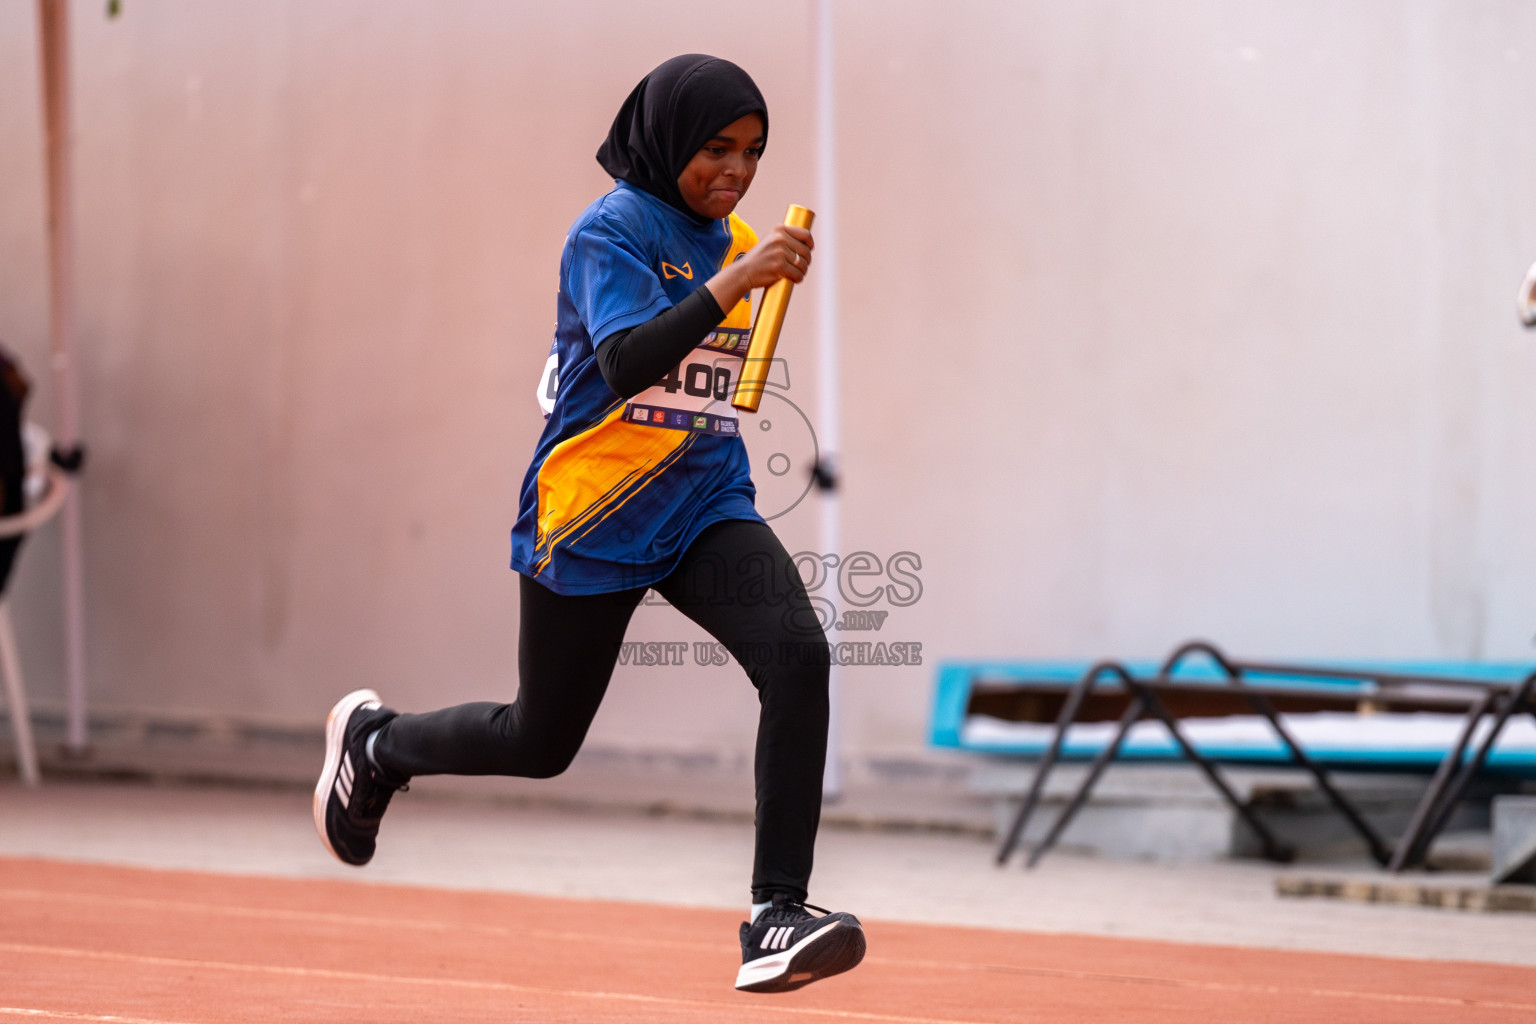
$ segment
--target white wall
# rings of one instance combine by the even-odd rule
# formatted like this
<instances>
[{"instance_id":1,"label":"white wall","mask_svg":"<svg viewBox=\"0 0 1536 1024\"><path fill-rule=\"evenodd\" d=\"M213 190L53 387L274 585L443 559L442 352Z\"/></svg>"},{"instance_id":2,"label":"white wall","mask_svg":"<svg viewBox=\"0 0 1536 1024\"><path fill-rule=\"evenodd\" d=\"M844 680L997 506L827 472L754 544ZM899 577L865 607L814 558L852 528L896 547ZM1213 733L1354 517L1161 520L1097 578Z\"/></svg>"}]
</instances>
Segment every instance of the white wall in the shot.
<instances>
[{"instance_id":1,"label":"white wall","mask_svg":"<svg viewBox=\"0 0 1536 1024\"><path fill-rule=\"evenodd\" d=\"M1527 103L1536 85L1536 10L1520 4L1105 3L998 5L962 22L925 4L901 5L851 38L846 110L869 112L848 148L849 323L862 324L853 355L852 492L876 545L917 537L933 557L920 629L937 655L1156 655L1195 633L1253 655L1530 658L1536 629L1533 412L1536 343L1515 325L1512 290L1536 252L1536 130ZM906 697L883 707L885 737L920 710Z\"/></svg>"},{"instance_id":2,"label":"white wall","mask_svg":"<svg viewBox=\"0 0 1536 1024\"><path fill-rule=\"evenodd\" d=\"M838 4L843 219L845 550L919 553L924 596L867 638L923 641L925 667L849 669L847 725L854 755L921 749L932 662L942 657L1151 656L1196 633L1250 655L1529 658L1535 633L1536 343L1515 325L1512 292L1536 250L1536 10L1524 3L902 3ZM128 4L115 22L90 3L74 4L83 394L93 461L86 481L91 689L99 705L300 719L321 714L340 690L368 682L405 708L514 693L516 586L505 560L519 481L541 423L530 394L548 345L563 230L605 183L592 155L625 91L659 59L696 48L734 58L757 76L772 107L773 145L743 213L764 226L790 201L812 202L810 8L738 7L699 17L696 4L246 3L189 5ZM46 391L41 175L32 6L0 9L0 341L20 351ZM604 744L745 751L752 737L754 698L734 669L621 669L593 736ZM32 686L44 700L61 695L55 546L50 532L29 549L14 594ZM814 282L797 297L786 338L795 404L814 413ZM634 639L695 639L695 631L667 608L642 609ZM815 509L810 501L777 522L792 549L815 546Z\"/></svg>"}]
</instances>

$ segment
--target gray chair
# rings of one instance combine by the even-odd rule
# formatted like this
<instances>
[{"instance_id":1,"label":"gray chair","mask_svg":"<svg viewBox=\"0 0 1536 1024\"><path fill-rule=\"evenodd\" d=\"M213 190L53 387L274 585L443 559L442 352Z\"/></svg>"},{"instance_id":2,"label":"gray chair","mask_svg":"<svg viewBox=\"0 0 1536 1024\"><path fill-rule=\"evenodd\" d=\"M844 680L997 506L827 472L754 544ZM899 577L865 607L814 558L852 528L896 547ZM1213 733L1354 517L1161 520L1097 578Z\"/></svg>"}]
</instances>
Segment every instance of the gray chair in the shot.
<instances>
[{"instance_id":1,"label":"gray chair","mask_svg":"<svg viewBox=\"0 0 1536 1024\"><path fill-rule=\"evenodd\" d=\"M9 607L8 595L0 591L0 674L3 678L6 705L9 710L16 747L19 772L24 784L36 786L40 779L35 743L32 733L26 694ZM62 507L70 485L68 478L57 468L49 466L47 486L41 498L30 508L17 514L0 518L0 540L24 536L51 519Z\"/></svg>"}]
</instances>

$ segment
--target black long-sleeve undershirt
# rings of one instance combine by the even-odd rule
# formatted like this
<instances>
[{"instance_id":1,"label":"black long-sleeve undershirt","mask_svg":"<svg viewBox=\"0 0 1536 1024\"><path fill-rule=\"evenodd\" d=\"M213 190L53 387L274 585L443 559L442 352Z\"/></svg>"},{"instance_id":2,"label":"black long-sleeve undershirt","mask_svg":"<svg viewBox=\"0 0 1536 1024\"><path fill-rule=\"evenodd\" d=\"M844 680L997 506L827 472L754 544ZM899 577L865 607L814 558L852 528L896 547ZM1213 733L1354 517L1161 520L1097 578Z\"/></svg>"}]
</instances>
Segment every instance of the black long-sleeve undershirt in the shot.
<instances>
[{"instance_id":1,"label":"black long-sleeve undershirt","mask_svg":"<svg viewBox=\"0 0 1536 1024\"><path fill-rule=\"evenodd\" d=\"M707 287L699 287L679 303L641 324L609 336L596 347L596 357L603 379L615 393L624 398L631 398L658 382L708 335L726 316Z\"/></svg>"}]
</instances>

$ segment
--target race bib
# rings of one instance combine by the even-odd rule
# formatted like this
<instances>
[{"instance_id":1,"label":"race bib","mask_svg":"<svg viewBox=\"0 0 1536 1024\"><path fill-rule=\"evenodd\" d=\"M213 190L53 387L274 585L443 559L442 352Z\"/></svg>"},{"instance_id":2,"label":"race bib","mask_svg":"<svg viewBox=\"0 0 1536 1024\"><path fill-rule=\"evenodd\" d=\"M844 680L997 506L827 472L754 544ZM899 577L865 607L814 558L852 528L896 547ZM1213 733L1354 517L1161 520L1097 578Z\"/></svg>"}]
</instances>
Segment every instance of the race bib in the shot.
<instances>
[{"instance_id":1,"label":"race bib","mask_svg":"<svg viewBox=\"0 0 1536 1024\"><path fill-rule=\"evenodd\" d=\"M536 397L543 415L547 419L552 415L558 392L559 381L558 372L558 351L556 345L552 347L539 382Z\"/></svg>"},{"instance_id":2,"label":"race bib","mask_svg":"<svg viewBox=\"0 0 1536 1024\"><path fill-rule=\"evenodd\" d=\"M706 336L700 344L660 382L633 398L625 407L624 417L627 422L661 428L724 435L736 435L738 431L737 415L730 403L738 384L747 349L749 329L720 327Z\"/></svg>"}]
</instances>

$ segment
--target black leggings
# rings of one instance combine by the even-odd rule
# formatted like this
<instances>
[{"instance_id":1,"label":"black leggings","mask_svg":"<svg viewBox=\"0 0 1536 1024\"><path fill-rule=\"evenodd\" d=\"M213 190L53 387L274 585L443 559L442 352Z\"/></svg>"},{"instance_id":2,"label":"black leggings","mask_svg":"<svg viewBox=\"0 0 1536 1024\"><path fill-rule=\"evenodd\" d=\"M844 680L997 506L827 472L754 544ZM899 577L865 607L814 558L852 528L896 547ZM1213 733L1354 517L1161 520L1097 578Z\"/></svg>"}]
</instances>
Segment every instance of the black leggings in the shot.
<instances>
[{"instance_id":1,"label":"black leggings","mask_svg":"<svg viewBox=\"0 0 1536 1024\"><path fill-rule=\"evenodd\" d=\"M710 525L690 546L675 569L652 588L729 649L756 687L761 707L756 748L756 849L752 884L754 901L778 891L805 900L819 819L828 722L828 655L826 639L794 563L770 528L762 522L730 520ZM515 703L474 702L424 714L401 714L380 731L373 753L384 772L403 778L428 774L497 775L545 778L563 773L577 753L607 689L629 619L648 588L585 596L561 596L527 577L521 577L519 689Z\"/></svg>"}]
</instances>

